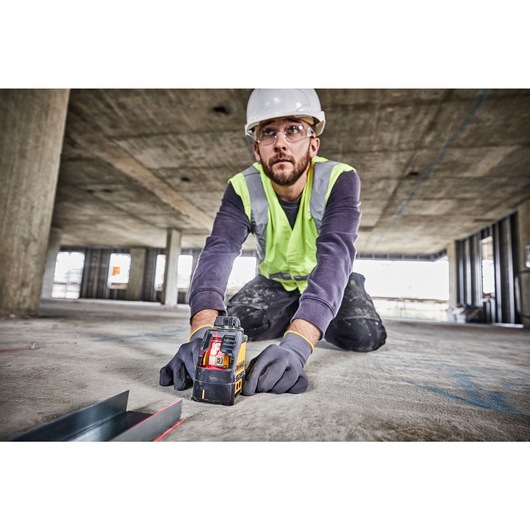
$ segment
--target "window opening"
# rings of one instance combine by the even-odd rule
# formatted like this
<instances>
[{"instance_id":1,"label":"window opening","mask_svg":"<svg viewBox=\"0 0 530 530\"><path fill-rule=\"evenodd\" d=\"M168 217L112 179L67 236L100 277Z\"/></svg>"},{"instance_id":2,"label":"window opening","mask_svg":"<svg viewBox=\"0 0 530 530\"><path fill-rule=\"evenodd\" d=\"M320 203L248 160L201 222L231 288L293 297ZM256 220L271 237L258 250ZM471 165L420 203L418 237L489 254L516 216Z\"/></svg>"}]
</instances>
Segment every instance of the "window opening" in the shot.
<instances>
[{"instance_id":1,"label":"window opening","mask_svg":"<svg viewBox=\"0 0 530 530\"><path fill-rule=\"evenodd\" d=\"M490 236L481 241L482 272L482 284L483 298L487 299L495 297L495 272L494 261L493 238Z\"/></svg>"},{"instance_id":2,"label":"window opening","mask_svg":"<svg viewBox=\"0 0 530 530\"><path fill-rule=\"evenodd\" d=\"M52 297L56 298L79 299L85 256L84 252L59 252L57 256L54 275L54 280L52 290Z\"/></svg>"},{"instance_id":3,"label":"window opening","mask_svg":"<svg viewBox=\"0 0 530 530\"><path fill-rule=\"evenodd\" d=\"M113 253L110 255L107 285L109 289L126 289L129 279L131 258L130 254L118 253Z\"/></svg>"}]
</instances>

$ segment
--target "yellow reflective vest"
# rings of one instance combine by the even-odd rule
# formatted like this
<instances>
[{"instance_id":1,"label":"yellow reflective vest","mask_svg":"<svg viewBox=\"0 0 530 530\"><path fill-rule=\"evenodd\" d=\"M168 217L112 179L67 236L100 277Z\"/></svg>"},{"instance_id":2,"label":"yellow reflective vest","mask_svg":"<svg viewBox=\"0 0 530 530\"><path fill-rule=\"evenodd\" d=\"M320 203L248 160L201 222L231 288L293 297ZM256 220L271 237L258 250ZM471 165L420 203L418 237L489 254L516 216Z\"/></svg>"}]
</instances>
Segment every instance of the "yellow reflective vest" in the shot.
<instances>
[{"instance_id":1,"label":"yellow reflective vest","mask_svg":"<svg viewBox=\"0 0 530 530\"><path fill-rule=\"evenodd\" d=\"M301 294L307 286L308 276L316 265L316 243L326 204L332 189L339 176L344 172L354 170L351 166L328 160L319 156L313 158L301 199L295 224L292 228L268 177L264 174L261 164L255 163L244 171L232 177L230 181L236 193L241 197L245 211L256 239L260 274L280 282L287 291L298 289Z\"/></svg>"}]
</instances>

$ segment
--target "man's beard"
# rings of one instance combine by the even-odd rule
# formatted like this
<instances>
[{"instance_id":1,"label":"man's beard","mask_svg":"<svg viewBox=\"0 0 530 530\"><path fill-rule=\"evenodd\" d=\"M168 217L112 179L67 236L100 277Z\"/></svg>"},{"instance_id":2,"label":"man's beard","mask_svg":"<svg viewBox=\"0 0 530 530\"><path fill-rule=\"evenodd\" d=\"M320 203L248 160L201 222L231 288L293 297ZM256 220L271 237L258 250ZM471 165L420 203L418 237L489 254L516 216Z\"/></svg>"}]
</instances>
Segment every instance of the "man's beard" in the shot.
<instances>
[{"instance_id":1,"label":"man's beard","mask_svg":"<svg viewBox=\"0 0 530 530\"><path fill-rule=\"evenodd\" d=\"M303 157L296 162L294 158L290 156L279 154L266 163L262 161L263 172L276 184L280 186L290 186L297 182L310 165L311 159L308 150ZM293 164L288 169L279 169L274 162L279 160L286 160Z\"/></svg>"}]
</instances>

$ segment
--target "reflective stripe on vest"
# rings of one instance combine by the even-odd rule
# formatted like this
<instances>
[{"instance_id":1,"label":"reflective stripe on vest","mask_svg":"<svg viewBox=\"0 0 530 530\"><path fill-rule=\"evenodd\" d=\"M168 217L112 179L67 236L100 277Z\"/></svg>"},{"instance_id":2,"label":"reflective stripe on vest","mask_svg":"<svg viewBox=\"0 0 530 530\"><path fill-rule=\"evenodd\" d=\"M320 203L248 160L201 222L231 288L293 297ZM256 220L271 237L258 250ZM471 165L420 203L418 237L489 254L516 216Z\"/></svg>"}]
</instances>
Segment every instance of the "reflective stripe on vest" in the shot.
<instances>
[{"instance_id":1,"label":"reflective stripe on vest","mask_svg":"<svg viewBox=\"0 0 530 530\"><path fill-rule=\"evenodd\" d=\"M303 281L308 279L308 275L294 275L294 276L287 273L272 273L268 275L270 279L275 279L289 281L287 280Z\"/></svg>"},{"instance_id":2,"label":"reflective stripe on vest","mask_svg":"<svg viewBox=\"0 0 530 530\"><path fill-rule=\"evenodd\" d=\"M247 185L250 197L251 215L250 221L257 241L257 252L259 261L264 260L266 245L266 235L268 220L268 202L261 181L261 176L259 171L253 166L251 166L243 172Z\"/></svg>"}]
</instances>

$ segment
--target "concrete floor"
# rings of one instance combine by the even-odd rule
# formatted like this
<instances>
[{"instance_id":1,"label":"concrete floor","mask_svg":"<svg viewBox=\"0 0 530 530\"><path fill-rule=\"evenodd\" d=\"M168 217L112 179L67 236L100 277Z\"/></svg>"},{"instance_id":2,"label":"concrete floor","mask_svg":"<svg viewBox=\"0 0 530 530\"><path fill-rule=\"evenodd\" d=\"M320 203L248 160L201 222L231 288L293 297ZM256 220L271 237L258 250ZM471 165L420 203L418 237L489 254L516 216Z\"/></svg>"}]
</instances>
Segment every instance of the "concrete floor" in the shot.
<instances>
[{"instance_id":1,"label":"concrete floor","mask_svg":"<svg viewBox=\"0 0 530 530\"><path fill-rule=\"evenodd\" d=\"M240 396L233 407L198 403L191 400L191 390L176 393L173 388L158 386L159 368L168 362L188 334L188 306L168 309L156 304L107 301L68 301L43 299L39 318L0 320L0 440L6 440L27 430L125 391L130 390L128 410L153 413L183 397L182 423L162 440L169 441L530 441L530 330L469 324L458 324L385 319L389 337L386 345L377 352L362 354L341 351L325 342L320 342L306 367L310 385L306 393L298 395L259 394L251 397ZM268 342L248 343L247 361L261 351Z\"/></svg>"}]
</instances>

